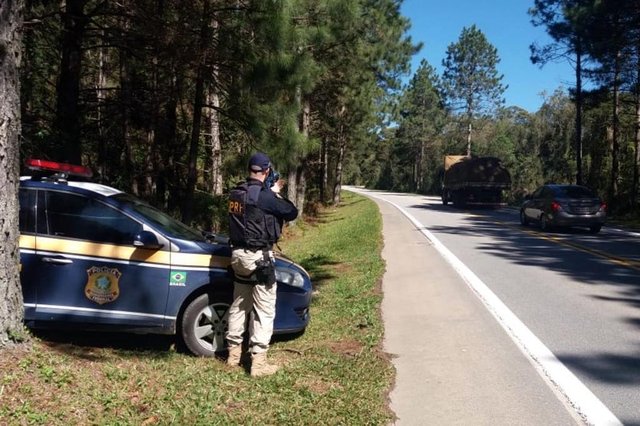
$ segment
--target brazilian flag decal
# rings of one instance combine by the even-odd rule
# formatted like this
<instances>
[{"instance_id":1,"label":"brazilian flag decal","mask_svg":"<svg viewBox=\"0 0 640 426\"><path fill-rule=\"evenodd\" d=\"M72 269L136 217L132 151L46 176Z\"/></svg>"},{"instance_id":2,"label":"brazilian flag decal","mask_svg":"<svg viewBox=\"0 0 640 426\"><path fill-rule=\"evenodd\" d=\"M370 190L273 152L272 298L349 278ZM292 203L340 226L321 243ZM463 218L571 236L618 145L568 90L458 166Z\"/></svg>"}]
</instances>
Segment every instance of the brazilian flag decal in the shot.
<instances>
[{"instance_id":1,"label":"brazilian flag decal","mask_svg":"<svg viewBox=\"0 0 640 426\"><path fill-rule=\"evenodd\" d=\"M170 286L182 286L182 287L186 286L187 272L183 271L171 271L170 276Z\"/></svg>"}]
</instances>

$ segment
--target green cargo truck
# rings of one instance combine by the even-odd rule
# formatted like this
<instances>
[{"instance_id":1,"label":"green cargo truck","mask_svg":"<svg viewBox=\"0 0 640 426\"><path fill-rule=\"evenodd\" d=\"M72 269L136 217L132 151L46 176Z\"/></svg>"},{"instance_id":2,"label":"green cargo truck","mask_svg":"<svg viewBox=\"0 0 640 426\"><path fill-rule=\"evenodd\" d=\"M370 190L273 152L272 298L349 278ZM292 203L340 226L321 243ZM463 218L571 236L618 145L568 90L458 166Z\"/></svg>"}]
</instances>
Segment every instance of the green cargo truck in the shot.
<instances>
[{"instance_id":1,"label":"green cargo truck","mask_svg":"<svg viewBox=\"0 0 640 426\"><path fill-rule=\"evenodd\" d=\"M455 207L476 206L492 206L496 207L504 205L503 200L503 191L510 189L511 183L511 178L509 173L502 163L500 159L493 157L483 157L452 155L446 155L444 159L444 170L442 184L442 204L447 205L450 201Z\"/></svg>"}]
</instances>

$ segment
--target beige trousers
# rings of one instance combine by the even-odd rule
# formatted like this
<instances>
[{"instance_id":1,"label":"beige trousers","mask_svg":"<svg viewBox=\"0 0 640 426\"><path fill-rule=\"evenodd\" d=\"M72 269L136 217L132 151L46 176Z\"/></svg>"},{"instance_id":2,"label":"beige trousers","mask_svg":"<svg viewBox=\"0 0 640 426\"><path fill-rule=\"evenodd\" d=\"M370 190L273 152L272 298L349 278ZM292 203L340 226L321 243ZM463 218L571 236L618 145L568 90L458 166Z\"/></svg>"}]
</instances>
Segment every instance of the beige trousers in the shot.
<instances>
[{"instance_id":1,"label":"beige trousers","mask_svg":"<svg viewBox=\"0 0 640 426\"><path fill-rule=\"evenodd\" d=\"M275 312L277 283L267 284L245 284L235 281L234 286L234 300L229 310L229 318L228 331L226 336L229 347L241 344L248 318L249 322L249 344L251 353L261 353L267 351L273 331ZM256 268L256 261L262 259L263 255L262 251L253 252L245 249L236 249L232 251L231 266L236 274L242 276L249 276Z\"/></svg>"}]
</instances>

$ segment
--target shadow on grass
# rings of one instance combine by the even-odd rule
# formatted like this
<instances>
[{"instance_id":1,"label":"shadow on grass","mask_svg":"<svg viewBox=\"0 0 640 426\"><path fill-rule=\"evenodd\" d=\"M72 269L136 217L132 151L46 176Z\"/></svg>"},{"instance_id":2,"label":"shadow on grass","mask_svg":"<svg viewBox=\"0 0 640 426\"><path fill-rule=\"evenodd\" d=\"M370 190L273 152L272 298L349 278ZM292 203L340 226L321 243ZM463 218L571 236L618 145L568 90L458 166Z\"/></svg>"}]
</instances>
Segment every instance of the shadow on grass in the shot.
<instances>
[{"instance_id":1,"label":"shadow on grass","mask_svg":"<svg viewBox=\"0 0 640 426\"><path fill-rule=\"evenodd\" d=\"M358 204L366 201L366 198L358 197L349 197L342 199L337 207L328 206L315 214L315 215L306 217L306 224L313 226L329 223L336 222L344 220L344 218L335 218L336 209L350 206Z\"/></svg>"},{"instance_id":2,"label":"shadow on grass","mask_svg":"<svg viewBox=\"0 0 640 426\"><path fill-rule=\"evenodd\" d=\"M111 356L119 358L144 357L157 359L171 356L171 348L175 341L175 336L169 335L164 335L121 333L97 331L38 329L31 331L33 335L41 340L46 346L55 351L90 361L107 361ZM106 353L96 349L107 349L112 350L113 354Z\"/></svg>"},{"instance_id":3,"label":"shadow on grass","mask_svg":"<svg viewBox=\"0 0 640 426\"><path fill-rule=\"evenodd\" d=\"M310 275L314 288L317 288L323 285L328 281L336 277L334 273L334 267L341 263L331 259L330 257L323 255L314 255L300 261L301 265Z\"/></svg>"}]
</instances>

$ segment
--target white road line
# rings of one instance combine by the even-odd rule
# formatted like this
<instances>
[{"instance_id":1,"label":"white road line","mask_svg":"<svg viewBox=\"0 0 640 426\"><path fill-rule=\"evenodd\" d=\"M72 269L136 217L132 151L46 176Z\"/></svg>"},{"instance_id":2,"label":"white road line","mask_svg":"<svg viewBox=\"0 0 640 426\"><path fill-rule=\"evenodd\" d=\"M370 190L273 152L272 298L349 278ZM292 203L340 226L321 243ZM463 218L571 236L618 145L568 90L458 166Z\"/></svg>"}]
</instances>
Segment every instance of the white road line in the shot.
<instances>
[{"instance_id":1,"label":"white road line","mask_svg":"<svg viewBox=\"0 0 640 426\"><path fill-rule=\"evenodd\" d=\"M555 390L564 395L568 402L588 424L597 425L622 425L621 421L556 357L479 278L414 217L400 206L373 194L367 193L366 195L385 201L394 206L412 222L433 245L444 258L458 273L481 300L503 328L524 353L528 356L539 372Z\"/></svg>"}]
</instances>

